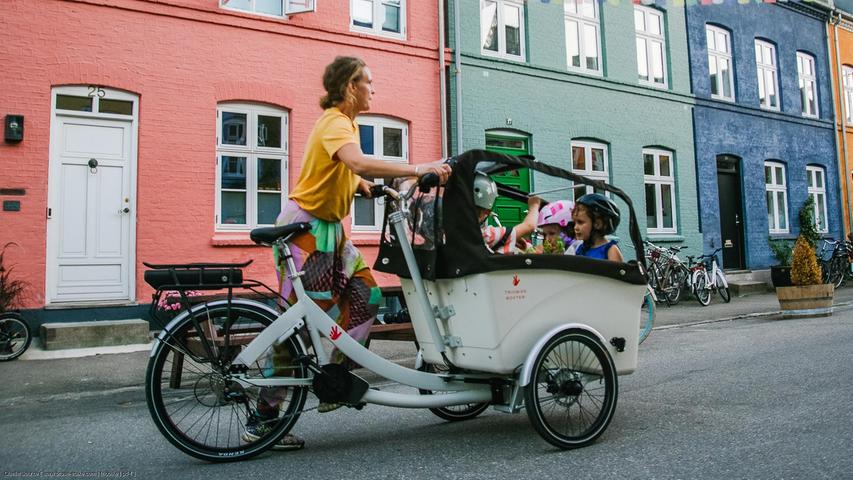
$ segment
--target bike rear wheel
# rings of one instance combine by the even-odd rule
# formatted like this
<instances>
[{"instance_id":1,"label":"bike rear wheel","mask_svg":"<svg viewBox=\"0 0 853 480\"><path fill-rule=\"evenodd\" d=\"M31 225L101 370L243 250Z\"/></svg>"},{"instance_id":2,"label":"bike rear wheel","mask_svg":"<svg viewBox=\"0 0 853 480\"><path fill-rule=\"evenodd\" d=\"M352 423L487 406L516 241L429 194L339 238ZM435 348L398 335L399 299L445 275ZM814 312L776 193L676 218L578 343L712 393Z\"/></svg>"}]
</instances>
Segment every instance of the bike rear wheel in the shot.
<instances>
[{"instance_id":1,"label":"bike rear wheel","mask_svg":"<svg viewBox=\"0 0 853 480\"><path fill-rule=\"evenodd\" d=\"M275 320L276 315L260 306L236 303L229 306L224 301L210 303L188 315L179 316L160 337L150 359L146 376L146 398L152 418L160 431L173 445L188 454L207 461L220 462L240 460L252 457L271 447L293 427L302 411L308 392L308 386L263 388L239 383L227 372L233 360L257 334ZM258 378L281 377L306 378L309 374L305 366L294 361L305 354L304 348L295 334L275 347L268 348L256 363L248 367L247 376ZM253 423L256 428L254 438L246 438L246 426Z\"/></svg>"},{"instance_id":2,"label":"bike rear wheel","mask_svg":"<svg viewBox=\"0 0 853 480\"><path fill-rule=\"evenodd\" d=\"M711 296L711 291L707 284L708 282L706 276L700 272L701 274L695 275L693 285L694 292L697 299L702 306L707 306L710 304Z\"/></svg>"},{"instance_id":3,"label":"bike rear wheel","mask_svg":"<svg viewBox=\"0 0 853 480\"><path fill-rule=\"evenodd\" d=\"M438 417L451 422L468 420L476 417L488 409L490 403L471 403L469 404L431 408L428 410ZM440 371L447 371L448 369L442 366L438 366L428 363L424 363L420 370L431 373L436 373ZM437 394L431 390L419 389L419 393L423 395Z\"/></svg>"},{"instance_id":4,"label":"bike rear wheel","mask_svg":"<svg viewBox=\"0 0 853 480\"><path fill-rule=\"evenodd\" d=\"M664 281L664 288L666 300L669 305L676 305L680 300L685 277L679 270L674 269L669 271Z\"/></svg>"},{"instance_id":5,"label":"bike rear wheel","mask_svg":"<svg viewBox=\"0 0 853 480\"><path fill-rule=\"evenodd\" d=\"M7 312L0 315L0 361L10 361L19 357L27 350L30 345L32 340L31 329L19 314L15 312Z\"/></svg>"}]
</instances>

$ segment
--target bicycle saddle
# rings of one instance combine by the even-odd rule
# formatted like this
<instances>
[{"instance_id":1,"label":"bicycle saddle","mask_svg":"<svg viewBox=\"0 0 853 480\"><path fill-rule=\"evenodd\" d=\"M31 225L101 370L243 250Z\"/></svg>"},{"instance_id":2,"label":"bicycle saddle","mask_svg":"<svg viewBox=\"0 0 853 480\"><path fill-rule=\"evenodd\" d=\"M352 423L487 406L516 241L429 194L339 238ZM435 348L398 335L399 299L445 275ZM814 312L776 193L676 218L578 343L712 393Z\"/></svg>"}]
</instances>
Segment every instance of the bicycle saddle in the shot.
<instances>
[{"instance_id":1,"label":"bicycle saddle","mask_svg":"<svg viewBox=\"0 0 853 480\"><path fill-rule=\"evenodd\" d=\"M295 223L282 226L272 227L262 227L251 230L250 235L251 240L256 243L269 245L286 236L285 241L294 235L311 230L311 223L300 222L302 223Z\"/></svg>"}]
</instances>

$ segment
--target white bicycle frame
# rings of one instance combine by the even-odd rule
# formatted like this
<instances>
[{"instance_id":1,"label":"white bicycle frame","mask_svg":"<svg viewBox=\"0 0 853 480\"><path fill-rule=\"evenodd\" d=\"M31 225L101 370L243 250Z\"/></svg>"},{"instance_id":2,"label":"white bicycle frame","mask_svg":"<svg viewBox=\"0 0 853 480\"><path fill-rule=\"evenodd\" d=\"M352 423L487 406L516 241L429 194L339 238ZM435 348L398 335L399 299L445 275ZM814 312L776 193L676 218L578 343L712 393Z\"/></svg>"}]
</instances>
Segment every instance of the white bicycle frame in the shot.
<instances>
[{"instance_id":1,"label":"white bicycle frame","mask_svg":"<svg viewBox=\"0 0 853 480\"><path fill-rule=\"evenodd\" d=\"M319 365L329 364L329 359L321 340L321 336L327 338L335 347L361 366L387 379L416 388L448 393L437 395L401 394L368 389L359 402L407 408L431 408L489 402L492 397L491 387L488 380L497 376L485 374L434 374L403 367L372 352L350 336L306 294L301 279L304 272L297 272L291 252L286 243L278 242L282 256L286 261L288 277L292 282L297 301L247 345L235 359L233 365L251 366L274 345L285 340L306 326ZM430 331L443 352L445 342L438 330L434 309L429 301L411 245L404 241L399 242L420 300L420 305L431 324ZM288 386L311 386L312 377L299 379L287 377L261 378L238 374L232 378L245 386L283 387ZM407 215L405 197L385 186L386 193L399 203L400 209L389 216L389 221L393 227L398 239L407 239L404 223ZM473 379L481 379L481 383L469 383ZM510 398L517 398L517 392L511 392Z\"/></svg>"},{"instance_id":2,"label":"white bicycle frame","mask_svg":"<svg viewBox=\"0 0 853 480\"><path fill-rule=\"evenodd\" d=\"M721 280L724 288L728 288L728 284L724 274L717 264L716 259L716 255L714 255L712 259L712 267L710 273L707 268L699 270L693 273L691 280L691 289L695 291L695 286L697 282L697 279L700 274L704 275L706 280L706 284L705 288L709 290L716 288L716 283L718 278Z\"/></svg>"}]
</instances>

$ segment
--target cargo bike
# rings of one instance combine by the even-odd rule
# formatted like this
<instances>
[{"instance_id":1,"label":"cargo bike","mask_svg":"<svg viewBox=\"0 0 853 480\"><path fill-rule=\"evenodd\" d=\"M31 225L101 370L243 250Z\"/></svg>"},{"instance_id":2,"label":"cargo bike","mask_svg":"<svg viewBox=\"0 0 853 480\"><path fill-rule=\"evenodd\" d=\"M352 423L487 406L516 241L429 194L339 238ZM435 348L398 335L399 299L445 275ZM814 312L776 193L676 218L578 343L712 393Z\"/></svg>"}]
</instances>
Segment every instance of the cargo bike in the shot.
<instances>
[{"instance_id":1,"label":"cargo bike","mask_svg":"<svg viewBox=\"0 0 853 480\"><path fill-rule=\"evenodd\" d=\"M149 265L144 278L158 292L177 290L186 309L164 326L151 351L145 386L149 411L162 434L181 451L206 461L231 461L249 458L270 448L291 429L304 411L309 391L322 402L335 402L359 409L368 404L407 408L427 408L447 421L474 418L489 407L511 414L525 410L536 431L548 442L564 450L593 443L607 428L616 410L619 377L636 369L641 306L647 291L641 237L630 198L619 189L525 157L515 157L475 149L451 159L452 173L445 186L436 186L437 178L407 179L381 188L386 200L384 223L375 270L399 275L419 348L415 370L379 357L352 338L314 303L296 268L287 243L312 226L304 223L252 230L254 242L277 246L298 300L290 306L265 284L243 278L243 264ZM562 255L492 255L483 243L475 212L472 187L476 172L491 174L526 168L559 180L590 185L621 198L629 209L629 231L639 262L620 263ZM377 389L348 369L330 361L329 346L343 352L350 360L382 377L414 388L410 394ZM242 434L245 424L258 420L258 401L277 406L274 418L265 417L266 433L248 441ZM224 297L191 304L186 290L222 290ZM501 185L499 194L524 201L527 194Z\"/></svg>"}]
</instances>

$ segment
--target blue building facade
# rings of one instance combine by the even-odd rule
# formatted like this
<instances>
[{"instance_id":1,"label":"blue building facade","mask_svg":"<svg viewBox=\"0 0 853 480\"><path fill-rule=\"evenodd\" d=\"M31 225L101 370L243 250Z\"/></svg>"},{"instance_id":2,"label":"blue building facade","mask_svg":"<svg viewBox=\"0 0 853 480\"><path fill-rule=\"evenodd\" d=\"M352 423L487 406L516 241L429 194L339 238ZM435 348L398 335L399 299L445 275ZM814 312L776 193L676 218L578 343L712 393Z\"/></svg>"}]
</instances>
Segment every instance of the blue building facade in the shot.
<instances>
[{"instance_id":1,"label":"blue building facade","mask_svg":"<svg viewBox=\"0 0 853 480\"><path fill-rule=\"evenodd\" d=\"M767 242L773 238L795 238L799 231L798 212L809 196L815 197L819 232L838 239L843 228L833 127L833 105L827 47L826 14L792 2L784 4L740 3L735 0L726 0L721 4L688 6L686 10L692 88L696 98L693 124L701 228L706 253L722 247L724 267L728 269L760 269L776 264Z\"/></svg>"}]
</instances>

